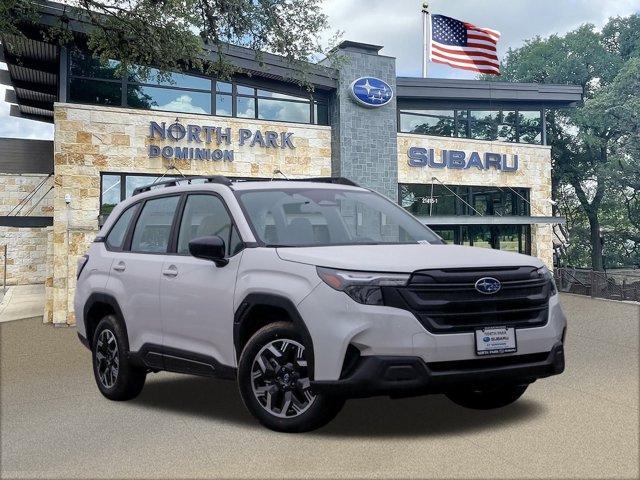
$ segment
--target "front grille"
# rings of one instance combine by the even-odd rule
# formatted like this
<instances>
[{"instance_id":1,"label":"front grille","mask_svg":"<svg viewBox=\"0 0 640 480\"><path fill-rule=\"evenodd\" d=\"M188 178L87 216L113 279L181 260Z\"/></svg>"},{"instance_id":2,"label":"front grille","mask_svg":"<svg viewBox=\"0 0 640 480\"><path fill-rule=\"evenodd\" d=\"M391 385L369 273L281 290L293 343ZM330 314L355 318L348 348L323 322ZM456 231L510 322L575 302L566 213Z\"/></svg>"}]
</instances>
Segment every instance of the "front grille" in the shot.
<instances>
[{"instance_id":1,"label":"front grille","mask_svg":"<svg viewBox=\"0 0 640 480\"><path fill-rule=\"evenodd\" d=\"M542 277L535 267L520 267L506 268L465 269L436 269L415 272L406 288L385 288L385 304L410 310L429 331L436 333L445 333L467 331L486 326L534 327L546 324L548 313L548 301L550 293L550 282ZM496 294L484 294L476 291L475 282L482 277L491 277L499 280L503 286Z\"/></svg>"}]
</instances>

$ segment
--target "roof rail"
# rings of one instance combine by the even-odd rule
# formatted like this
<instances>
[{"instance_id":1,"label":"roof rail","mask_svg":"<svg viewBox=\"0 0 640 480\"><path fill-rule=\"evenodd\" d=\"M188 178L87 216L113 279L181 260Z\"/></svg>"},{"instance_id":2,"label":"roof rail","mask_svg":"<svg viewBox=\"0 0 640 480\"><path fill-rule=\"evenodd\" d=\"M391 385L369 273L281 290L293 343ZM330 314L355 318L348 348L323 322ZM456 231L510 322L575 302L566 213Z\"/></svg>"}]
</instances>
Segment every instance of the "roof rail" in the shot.
<instances>
[{"instance_id":1,"label":"roof rail","mask_svg":"<svg viewBox=\"0 0 640 480\"><path fill-rule=\"evenodd\" d=\"M292 181L298 181L311 182L326 183L359 187L361 186L347 178L343 177L311 177L309 178L292 178L287 180Z\"/></svg>"},{"instance_id":2,"label":"roof rail","mask_svg":"<svg viewBox=\"0 0 640 480\"><path fill-rule=\"evenodd\" d=\"M204 183L216 183L231 187L232 181L227 177L220 175L215 176L193 176L181 178L168 179L168 180L156 182L145 186L138 187L133 190L133 196L145 192L147 192L157 187L169 187L176 186L181 182L187 182L187 184L191 184L193 180L204 180Z\"/></svg>"}]
</instances>

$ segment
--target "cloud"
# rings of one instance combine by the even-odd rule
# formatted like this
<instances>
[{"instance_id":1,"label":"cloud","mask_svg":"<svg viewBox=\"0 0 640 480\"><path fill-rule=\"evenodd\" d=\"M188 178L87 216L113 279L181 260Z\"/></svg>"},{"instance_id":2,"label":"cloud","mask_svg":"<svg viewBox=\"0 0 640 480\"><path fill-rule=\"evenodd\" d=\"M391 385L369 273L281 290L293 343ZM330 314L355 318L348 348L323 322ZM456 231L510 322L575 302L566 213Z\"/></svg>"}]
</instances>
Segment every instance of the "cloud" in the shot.
<instances>
[{"instance_id":1,"label":"cloud","mask_svg":"<svg viewBox=\"0 0 640 480\"><path fill-rule=\"evenodd\" d=\"M563 34L584 23L593 23L600 28L611 16L627 16L640 10L640 0L610 0L603 2L588 0L511 0L430 0L429 5L430 12L449 16L481 26L499 30L502 35L499 44L499 55L503 55L509 47L520 47L525 40L539 35L544 37L554 33ZM326 41L336 29L344 32L344 39L385 46L380 54L396 57L397 75L402 76L421 76L422 42L422 27L421 6L423 2L419 0L349 0L327 0L324 4L324 11L328 16L332 31L325 34ZM475 78L475 74L432 63L429 66L429 77L444 78Z\"/></svg>"},{"instance_id":2,"label":"cloud","mask_svg":"<svg viewBox=\"0 0 640 480\"><path fill-rule=\"evenodd\" d=\"M174 99L166 104L155 107L155 109L152 105L152 109L166 110L171 111L192 113L201 114L205 114L209 113L199 106L193 104L193 99L189 94L184 94Z\"/></svg>"}]
</instances>

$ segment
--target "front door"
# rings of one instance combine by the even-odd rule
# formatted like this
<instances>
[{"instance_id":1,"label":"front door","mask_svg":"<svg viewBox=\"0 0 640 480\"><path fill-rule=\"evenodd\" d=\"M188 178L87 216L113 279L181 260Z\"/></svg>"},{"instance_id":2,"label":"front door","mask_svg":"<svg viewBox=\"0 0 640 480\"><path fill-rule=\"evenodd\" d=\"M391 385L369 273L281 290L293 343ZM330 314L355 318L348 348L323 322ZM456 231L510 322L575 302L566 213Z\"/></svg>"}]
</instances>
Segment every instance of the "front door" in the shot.
<instances>
[{"instance_id":1,"label":"front door","mask_svg":"<svg viewBox=\"0 0 640 480\"><path fill-rule=\"evenodd\" d=\"M165 257L160 283L161 310L165 351L170 354L173 348L178 356L182 353L201 354L225 365L235 366L233 339L233 299L236 277L241 257L242 242L222 199L215 194L195 193L187 196L176 242L176 252ZM195 237L218 235L224 239L229 263L219 268L211 261L192 257L189 253L189 241Z\"/></svg>"}]
</instances>

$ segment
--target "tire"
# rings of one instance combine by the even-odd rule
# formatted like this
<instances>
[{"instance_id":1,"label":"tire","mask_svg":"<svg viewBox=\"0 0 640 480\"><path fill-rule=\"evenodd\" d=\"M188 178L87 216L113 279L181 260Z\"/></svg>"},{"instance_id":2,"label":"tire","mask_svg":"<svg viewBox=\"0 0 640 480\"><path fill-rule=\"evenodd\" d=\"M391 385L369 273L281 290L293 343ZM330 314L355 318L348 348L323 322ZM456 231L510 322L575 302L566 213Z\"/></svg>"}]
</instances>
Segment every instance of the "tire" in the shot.
<instances>
[{"instance_id":1,"label":"tire","mask_svg":"<svg viewBox=\"0 0 640 480\"><path fill-rule=\"evenodd\" d=\"M241 397L247 409L258 421L271 430L290 433L310 431L322 427L336 416L344 404L344 398L315 394L310 390L304 343L300 334L290 322L277 322L266 326L253 335L243 349L238 366L238 381Z\"/></svg>"},{"instance_id":2,"label":"tire","mask_svg":"<svg viewBox=\"0 0 640 480\"><path fill-rule=\"evenodd\" d=\"M95 381L102 395L111 400L120 401L130 400L138 396L144 385L146 377L146 371L132 365L128 359L128 339L125 331L121 323L115 315L107 315L99 323L95 331L92 343L92 359Z\"/></svg>"},{"instance_id":3,"label":"tire","mask_svg":"<svg viewBox=\"0 0 640 480\"><path fill-rule=\"evenodd\" d=\"M447 393L447 397L456 404L467 408L481 410L486 410L504 407L518 400L524 393L529 385L508 385L482 390L459 390Z\"/></svg>"}]
</instances>

